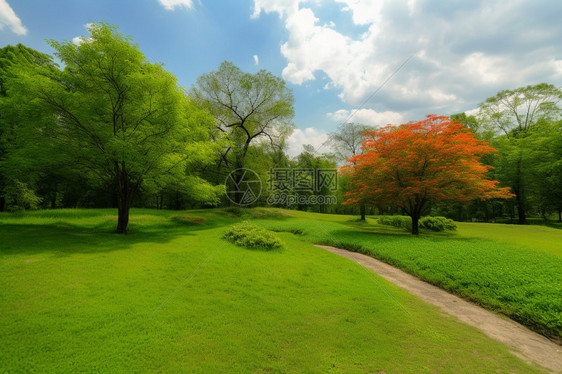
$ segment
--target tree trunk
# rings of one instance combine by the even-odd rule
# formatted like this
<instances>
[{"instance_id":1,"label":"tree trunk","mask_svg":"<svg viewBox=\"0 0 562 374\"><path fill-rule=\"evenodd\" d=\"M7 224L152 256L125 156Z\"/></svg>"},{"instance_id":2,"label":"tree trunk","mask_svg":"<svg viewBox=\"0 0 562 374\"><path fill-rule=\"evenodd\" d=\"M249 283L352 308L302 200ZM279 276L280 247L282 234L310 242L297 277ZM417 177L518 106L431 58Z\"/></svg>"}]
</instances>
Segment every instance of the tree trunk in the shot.
<instances>
[{"instance_id":1,"label":"tree trunk","mask_svg":"<svg viewBox=\"0 0 562 374\"><path fill-rule=\"evenodd\" d=\"M118 222L116 232L122 234L129 234L129 219L130 203L130 199L125 195L123 199L121 196L118 196Z\"/></svg>"},{"instance_id":2,"label":"tree trunk","mask_svg":"<svg viewBox=\"0 0 562 374\"><path fill-rule=\"evenodd\" d=\"M1 212L5 211L5 207L6 203L5 198L4 196L0 196L0 212Z\"/></svg>"},{"instance_id":3,"label":"tree trunk","mask_svg":"<svg viewBox=\"0 0 562 374\"><path fill-rule=\"evenodd\" d=\"M360 213L361 217L360 219L361 221L365 221L366 219L365 214L366 216L366 208L364 204L361 204L360 207Z\"/></svg>"},{"instance_id":4,"label":"tree trunk","mask_svg":"<svg viewBox=\"0 0 562 374\"><path fill-rule=\"evenodd\" d=\"M523 200L520 194L516 195L517 206L518 220L518 224L526 224L526 216L524 204Z\"/></svg>"},{"instance_id":5,"label":"tree trunk","mask_svg":"<svg viewBox=\"0 0 562 374\"><path fill-rule=\"evenodd\" d=\"M519 156L517 161L516 182L516 188L513 189L516 195L517 206L518 218L518 224L525 224L526 222L525 203L524 188L522 172L522 157L520 151Z\"/></svg>"},{"instance_id":6,"label":"tree trunk","mask_svg":"<svg viewBox=\"0 0 562 374\"><path fill-rule=\"evenodd\" d=\"M57 194L57 184L55 183L51 201L51 209L55 209L56 208Z\"/></svg>"},{"instance_id":7,"label":"tree trunk","mask_svg":"<svg viewBox=\"0 0 562 374\"><path fill-rule=\"evenodd\" d=\"M129 213L133 198L134 195L138 188L138 184L132 184L130 180L124 162L120 165L116 164L116 180L117 194L118 216L118 221L116 231L116 233L125 234L129 234Z\"/></svg>"},{"instance_id":8,"label":"tree trunk","mask_svg":"<svg viewBox=\"0 0 562 374\"><path fill-rule=\"evenodd\" d=\"M242 195L240 189L240 183L242 179L242 170L237 170L235 173L234 177L235 187L234 185L235 190L234 199L235 205L241 205L241 201Z\"/></svg>"},{"instance_id":9,"label":"tree trunk","mask_svg":"<svg viewBox=\"0 0 562 374\"><path fill-rule=\"evenodd\" d=\"M419 216L417 216L413 215L412 217L411 215L412 223L412 234L415 235L419 235Z\"/></svg>"}]
</instances>

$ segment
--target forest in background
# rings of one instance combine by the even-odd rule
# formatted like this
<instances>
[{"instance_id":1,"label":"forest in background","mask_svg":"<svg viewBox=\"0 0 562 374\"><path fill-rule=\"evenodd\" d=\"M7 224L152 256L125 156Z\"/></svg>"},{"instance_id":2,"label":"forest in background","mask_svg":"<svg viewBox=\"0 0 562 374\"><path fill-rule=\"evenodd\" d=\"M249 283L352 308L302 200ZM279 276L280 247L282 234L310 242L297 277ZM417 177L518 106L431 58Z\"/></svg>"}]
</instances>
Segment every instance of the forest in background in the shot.
<instances>
[{"instance_id":1,"label":"forest in background","mask_svg":"<svg viewBox=\"0 0 562 374\"><path fill-rule=\"evenodd\" d=\"M202 75L189 90L179 86L176 77L160 65L149 62L130 38L122 35L115 26L100 22L91 25L89 37L80 43L50 41L62 66L57 65L52 57L19 44L0 49L0 211L85 207L90 208L113 207L119 210L118 232L128 232L128 212L131 207L167 209L184 209L236 205L225 196L225 181L232 171L235 183L243 178L241 168L251 169L260 177L264 188L252 206L264 206L276 191L269 183L272 169L334 169L361 152L362 134L374 128L358 123L342 123L319 151L307 145L297 157L287 156L287 141L294 128L294 96L282 79L264 70L250 75L226 60L215 70ZM515 197L487 201L473 200L469 203L431 202L428 212L462 221L469 220L527 223L531 217L548 217L555 214L562 219L562 152L561 89L546 83L502 91L482 102L476 115L452 114L450 118L464 124L481 140L488 142L497 151L483 157L482 163L492 166L488 177L511 189ZM288 208L320 212L358 214L362 210L367 214L402 213L400 208L383 204L342 205L349 185L346 177L339 175L337 190L298 190L301 195L334 195L338 204L291 204Z\"/></svg>"}]
</instances>

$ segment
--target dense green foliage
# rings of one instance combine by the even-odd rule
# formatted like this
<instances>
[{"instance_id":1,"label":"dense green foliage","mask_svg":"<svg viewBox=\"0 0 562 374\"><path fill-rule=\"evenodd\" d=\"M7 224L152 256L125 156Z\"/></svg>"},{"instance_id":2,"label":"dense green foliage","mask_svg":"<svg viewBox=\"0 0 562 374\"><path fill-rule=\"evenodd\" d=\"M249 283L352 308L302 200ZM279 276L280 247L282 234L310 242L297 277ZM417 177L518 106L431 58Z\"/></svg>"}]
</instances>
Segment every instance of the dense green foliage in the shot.
<instances>
[{"instance_id":1,"label":"dense green foliage","mask_svg":"<svg viewBox=\"0 0 562 374\"><path fill-rule=\"evenodd\" d=\"M402 228L408 231L411 231L411 223L412 225L411 217L407 216L382 216L378 218L377 219L377 220L379 224Z\"/></svg>"},{"instance_id":2,"label":"dense green foliage","mask_svg":"<svg viewBox=\"0 0 562 374\"><path fill-rule=\"evenodd\" d=\"M301 230L303 239L318 243L331 245L368 254L400 268L431 283L520 322L541 333L560 340L562 334L562 250L559 245L562 240L562 231L545 227L525 227L526 231L514 226L500 225L484 226L487 239L481 237L478 224L459 223L458 232L423 235L419 238L411 237L402 229L379 225L369 218L367 224L350 222L346 216L323 215L299 212L294 214L299 218L282 222L264 223L266 227L274 227L278 230ZM471 235L462 235L466 227L471 230ZM543 240L525 240L526 236L539 238Z\"/></svg>"},{"instance_id":3,"label":"dense green foliage","mask_svg":"<svg viewBox=\"0 0 562 374\"><path fill-rule=\"evenodd\" d=\"M262 155L269 153L283 152L283 144L294 128L292 121L294 114L294 98L292 92L286 85L285 81L262 69L255 74L245 73L230 62L224 61L217 70L200 76L195 87L191 91L190 96L200 107L209 111L213 116L221 138L227 141L219 152L220 156L216 163L215 176L217 183L224 183L227 175L232 172L232 200L239 204L244 193L238 188L245 172L241 168L256 168L259 175L262 168L250 162L255 151ZM271 152L264 152L262 148L265 143Z\"/></svg>"},{"instance_id":4,"label":"dense green foliage","mask_svg":"<svg viewBox=\"0 0 562 374\"><path fill-rule=\"evenodd\" d=\"M2 284L0 311L2 346L0 353L0 372L184 372L213 373L226 372L277 373L300 372L320 373L333 372L419 372L420 368L432 372L539 372L508 352L508 348L471 327L443 315L439 311L350 261L315 247L292 234L278 233L286 245L284 251L245 251L219 238L226 229L240 219L233 214L222 210L173 211L132 209L131 220L136 229L127 237L111 234L117 217L114 210L66 210L0 214L0 277ZM288 212L243 210L236 212L243 216L275 217L253 222L258 225L275 227L317 225L317 215L300 221L287 216ZM187 216L198 223L186 225ZM338 220L350 217L321 216Z\"/></svg>"},{"instance_id":5,"label":"dense green foliage","mask_svg":"<svg viewBox=\"0 0 562 374\"><path fill-rule=\"evenodd\" d=\"M117 28L102 22L89 25L89 38L83 38L81 43L50 41L58 57L65 65L61 71L51 65L32 67L20 64L9 69L12 76L6 83L8 96L7 103L17 114L21 129L17 130L28 145L19 150L30 155L42 155L40 163L53 166L59 163L73 166L74 171L84 175L91 185L110 186L114 188L119 215L116 232L128 233L128 212L136 195L141 189L157 191L165 187L188 191L210 205L219 201L211 185L197 176L188 173L194 164L203 165L211 161L217 149L210 140L210 129L213 125L213 119L207 112L195 106L178 85L176 77L157 64L150 63L132 41L118 32ZM53 161L47 154L57 154L57 158Z\"/></svg>"},{"instance_id":6,"label":"dense green foliage","mask_svg":"<svg viewBox=\"0 0 562 374\"><path fill-rule=\"evenodd\" d=\"M20 211L28 209L32 210L37 209L42 199L36 195L34 191L29 188L26 184L16 179L11 181L4 189L4 197L9 211Z\"/></svg>"},{"instance_id":7,"label":"dense green foliage","mask_svg":"<svg viewBox=\"0 0 562 374\"><path fill-rule=\"evenodd\" d=\"M515 196L506 206L511 215L516 208L517 223L525 224L530 213L540 214L544 217L550 210L562 213L559 186L562 182L562 174L557 170L561 153L559 139L561 132L561 108L559 104L562 99L562 89L550 84L542 83L535 85L500 91L494 96L486 99L480 106L477 118L466 118L467 123L471 124L478 136L490 142L492 146L498 150L498 157L489 158L487 162L496 168L492 173L505 186L510 187ZM497 215L485 206L485 219Z\"/></svg>"},{"instance_id":8,"label":"dense green foliage","mask_svg":"<svg viewBox=\"0 0 562 374\"><path fill-rule=\"evenodd\" d=\"M282 243L278 237L270 231L257 226L247 221L243 221L242 223L236 224L229 228L227 232L223 236L223 238L239 246L250 248L255 248L268 250L282 247Z\"/></svg>"},{"instance_id":9,"label":"dense green foliage","mask_svg":"<svg viewBox=\"0 0 562 374\"><path fill-rule=\"evenodd\" d=\"M264 70L248 74L226 60L217 69L201 75L189 91L179 86L176 77L159 64L149 62L131 38L120 34L116 26L99 22L89 25L89 34L74 42L49 41L62 65L58 67L52 57L21 45L0 48L0 211L41 208L86 207L120 207L119 231L126 231L127 210L129 206L176 209L231 205L224 192L233 186L224 185L230 172L238 168L250 168L262 181L262 193L252 206L270 205L308 211L354 214L405 214L399 207L366 202L345 206L340 205L350 188L349 178L340 175L337 191L289 188L285 193L306 198L316 195L336 197L338 203L269 200L280 191L269 184L272 169L329 169L361 151L362 134L372 128L358 123L342 123L318 151L307 145L295 158L287 154L289 136L294 128L294 96L284 81ZM530 216L562 220L562 132L559 102L562 94L560 88L545 83L501 92L483 102L477 117L459 113L450 117L465 124L480 139L488 141L498 152L481 160L492 167L488 177L512 189L516 197L506 201L474 201L469 204L433 202L425 213L459 220L526 222ZM233 172L232 184L236 189L243 172ZM312 185L318 182L311 176Z\"/></svg>"},{"instance_id":10,"label":"dense green foliage","mask_svg":"<svg viewBox=\"0 0 562 374\"><path fill-rule=\"evenodd\" d=\"M457 226L453 220L443 217L439 217L441 216L435 217L428 216L420 218L420 228L436 232L449 231L453 231L457 229Z\"/></svg>"}]
</instances>

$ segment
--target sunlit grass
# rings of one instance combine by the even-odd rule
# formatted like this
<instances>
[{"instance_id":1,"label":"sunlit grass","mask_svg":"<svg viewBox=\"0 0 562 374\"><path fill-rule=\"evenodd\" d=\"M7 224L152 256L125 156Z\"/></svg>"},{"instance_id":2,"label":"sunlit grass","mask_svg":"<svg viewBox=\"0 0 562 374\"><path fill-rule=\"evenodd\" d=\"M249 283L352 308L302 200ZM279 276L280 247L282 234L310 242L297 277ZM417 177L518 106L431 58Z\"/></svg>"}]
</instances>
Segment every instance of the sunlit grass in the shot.
<instances>
[{"instance_id":1,"label":"sunlit grass","mask_svg":"<svg viewBox=\"0 0 562 374\"><path fill-rule=\"evenodd\" d=\"M131 218L131 235L113 235L115 210L68 210L27 213L19 216L0 214L0 280L0 368L2 372L247 372L256 373L318 372L464 372L533 372L502 345L437 310L348 260L315 247L302 239L308 234L277 233L285 244L282 250L270 252L247 250L220 239L229 226L242 219L249 219L263 226L270 225L282 228L290 222L302 223L318 217L291 218L292 213L273 210L241 211L210 210L175 212L135 209ZM322 216L318 219L336 219L335 227L351 228L343 223L350 217ZM196 224L179 222L177 216L190 222L196 220Z\"/></svg>"},{"instance_id":2,"label":"sunlit grass","mask_svg":"<svg viewBox=\"0 0 562 374\"><path fill-rule=\"evenodd\" d=\"M379 225L374 218L368 218L366 223L357 222L354 217L325 215L310 213L294 212L296 219L282 223L264 222L267 227L277 230L290 231L297 228L303 232L302 239L337 246L371 255L417 276L429 282L500 313L504 314L540 332L556 339L562 339L562 258L561 253L562 231L542 226L521 226L498 224L477 224L459 223L458 231L442 233L425 233L418 237L414 237L402 229Z\"/></svg>"}]
</instances>

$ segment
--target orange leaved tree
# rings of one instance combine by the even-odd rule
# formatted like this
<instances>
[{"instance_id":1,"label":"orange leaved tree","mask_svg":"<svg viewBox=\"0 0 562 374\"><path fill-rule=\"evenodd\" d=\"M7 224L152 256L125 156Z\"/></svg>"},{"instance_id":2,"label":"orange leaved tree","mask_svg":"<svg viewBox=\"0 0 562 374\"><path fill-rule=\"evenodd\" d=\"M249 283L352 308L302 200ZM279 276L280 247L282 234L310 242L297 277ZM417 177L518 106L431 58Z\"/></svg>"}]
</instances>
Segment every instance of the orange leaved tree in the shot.
<instances>
[{"instance_id":1,"label":"orange leaved tree","mask_svg":"<svg viewBox=\"0 0 562 374\"><path fill-rule=\"evenodd\" d=\"M398 126L388 125L377 131L366 132L362 147L365 152L352 157L348 160L351 164L342 167L341 172L351 177L350 190L346 195L349 199L343 204L355 204L365 201L377 204L386 204L399 206L412 220L412 234L419 234L419 220L431 201L453 200L458 201L469 201L475 199L506 198L513 196L507 188L498 188L497 181L487 180L485 176L490 167L480 163L479 157L495 150L486 143L475 138L473 133L461 123L444 116L428 115L425 120Z\"/></svg>"}]
</instances>

